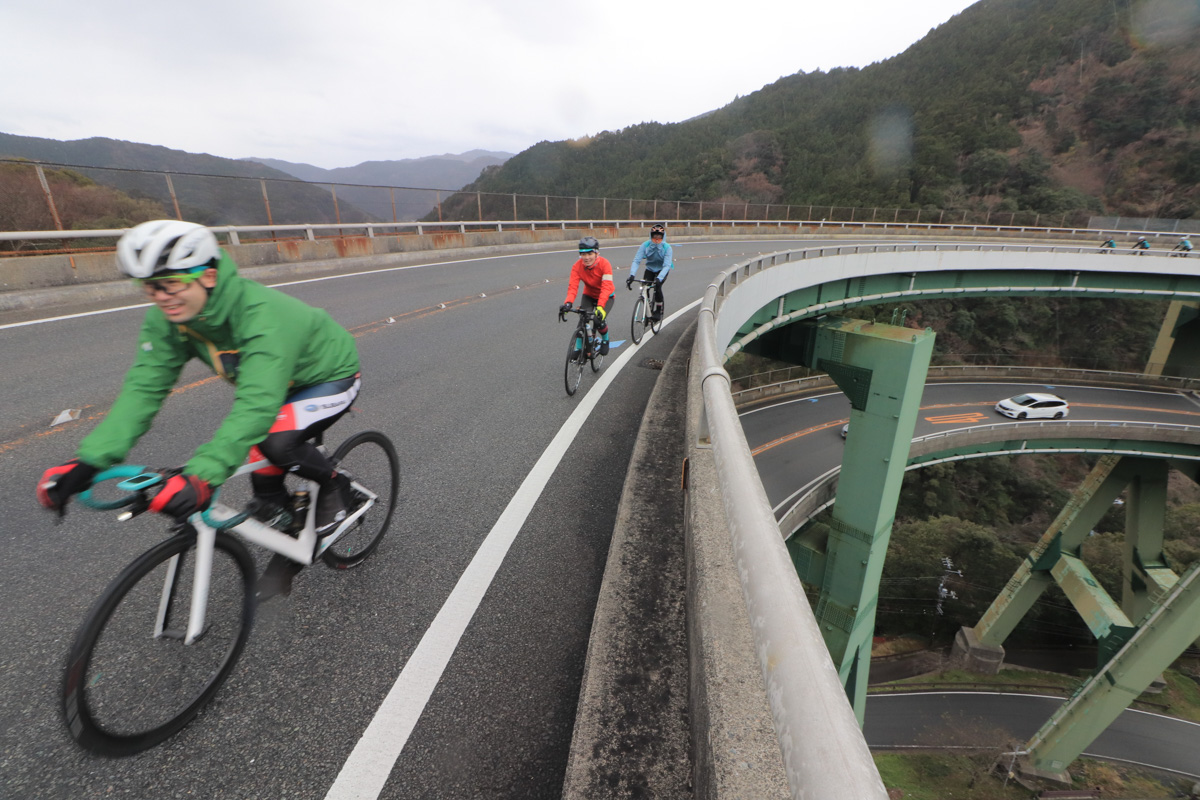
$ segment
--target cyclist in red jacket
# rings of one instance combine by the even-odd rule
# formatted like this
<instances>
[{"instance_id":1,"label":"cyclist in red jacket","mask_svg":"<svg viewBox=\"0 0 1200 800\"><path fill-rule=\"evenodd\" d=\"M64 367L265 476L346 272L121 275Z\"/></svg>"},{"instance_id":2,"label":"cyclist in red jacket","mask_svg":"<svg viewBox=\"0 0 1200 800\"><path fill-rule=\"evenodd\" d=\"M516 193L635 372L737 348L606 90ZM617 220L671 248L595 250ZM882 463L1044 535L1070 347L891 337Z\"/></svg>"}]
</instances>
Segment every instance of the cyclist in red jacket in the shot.
<instances>
[{"instance_id":1,"label":"cyclist in red jacket","mask_svg":"<svg viewBox=\"0 0 1200 800\"><path fill-rule=\"evenodd\" d=\"M594 237L586 236L579 241L579 258L572 266L566 298L559 311L564 313L570 310L577 294L580 280L584 285L583 295L580 301L580 308L584 310L594 310L602 340L600 351L601 357L609 353L609 331L606 320L607 314L612 307L614 286L612 279L613 271L611 263L605 258L599 255L599 243Z\"/></svg>"}]
</instances>

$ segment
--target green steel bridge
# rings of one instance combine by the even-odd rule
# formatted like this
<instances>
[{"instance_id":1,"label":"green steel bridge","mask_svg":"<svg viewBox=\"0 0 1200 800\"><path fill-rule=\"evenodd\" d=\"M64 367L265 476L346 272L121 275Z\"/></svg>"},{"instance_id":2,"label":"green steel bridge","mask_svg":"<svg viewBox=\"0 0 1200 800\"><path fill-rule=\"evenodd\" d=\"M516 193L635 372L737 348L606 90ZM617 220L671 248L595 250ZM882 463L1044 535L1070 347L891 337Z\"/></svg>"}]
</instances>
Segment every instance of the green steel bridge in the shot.
<instances>
[{"instance_id":1,"label":"green steel bridge","mask_svg":"<svg viewBox=\"0 0 1200 800\"><path fill-rule=\"evenodd\" d=\"M1065 705L1020 749L1023 772L1062 779L1069 764L1200 635L1200 565L1179 576L1165 563L1161 540L1169 469L1200 481L1200 428L1185 426L1082 426L1065 422L1022 429L1016 440L1011 426L913 442L913 433L933 346L934 332L854 319L856 306L940 298L993 296L1098 297L1170 301L1152 358L1153 373L1186 378L1200 376L1200 259L1104 253L1095 247L932 243L827 246L777 253L740 263L720 274L706 293L697 340L706 414L703 442L711 441L774 718L789 775L821 758L817 721L803 719L819 686L795 668L785 629L801 629L794 647L803 648L808 624L820 632L854 716L862 724L880 578L904 470L934 461L1032 450L1098 453L1099 461L977 625L959 632L955 653L968 668L993 672L1003 660L1003 641L1048 586L1060 586L1097 639L1102 663ZM849 399L851 423L835 488L817 488L778 526L762 492L737 487L753 464L740 429L727 423L733 406L723 360L742 350L825 371ZM1083 539L1120 493L1128 492L1122 597L1109 597L1079 557ZM791 535L816 508L833 502L828 539ZM797 578L818 589L816 608L795 599ZM864 768L856 791L870 797L870 769Z\"/></svg>"}]
</instances>

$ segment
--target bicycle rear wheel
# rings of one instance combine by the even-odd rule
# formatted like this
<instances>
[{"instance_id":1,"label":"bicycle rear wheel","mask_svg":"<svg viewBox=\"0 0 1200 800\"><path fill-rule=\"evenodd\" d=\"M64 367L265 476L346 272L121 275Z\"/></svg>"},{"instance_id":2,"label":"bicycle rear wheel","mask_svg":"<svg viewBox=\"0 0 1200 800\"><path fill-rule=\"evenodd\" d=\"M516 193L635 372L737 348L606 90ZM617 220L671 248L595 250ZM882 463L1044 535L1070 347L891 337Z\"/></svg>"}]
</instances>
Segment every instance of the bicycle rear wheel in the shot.
<instances>
[{"instance_id":1,"label":"bicycle rear wheel","mask_svg":"<svg viewBox=\"0 0 1200 800\"><path fill-rule=\"evenodd\" d=\"M574 396L581 383L583 372L583 365L586 358L583 338L578 329L573 336L567 353L565 365L565 385L567 396Z\"/></svg>"},{"instance_id":2,"label":"bicycle rear wheel","mask_svg":"<svg viewBox=\"0 0 1200 800\"><path fill-rule=\"evenodd\" d=\"M639 344L644 335L646 327L646 302L644 296L639 296L632 313L631 324L631 338L635 344Z\"/></svg>"},{"instance_id":3,"label":"bicycle rear wheel","mask_svg":"<svg viewBox=\"0 0 1200 800\"><path fill-rule=\"evenodd\" d=\"M85 749L104 756L128 756L156 746L186 726L213 697L235 666L248 637L254 616L255 563L244 546L230 535L219 531L216 536L204 630L192 644L184 644L194 578L196 539L194 532L174 536L137 557L109 586L94 605L78 633L69 656L63 685L62 702L68 732Z\"/></svg>"},{"instance_id":4,"label":"bicycle rear wheel","mask_svg":"<svg viewBox=\"0 0 1200 800\"><path fill-rule=\"evenodd\" d=\"M342 569L357 566L376 549L387 530L397 502L400 477L399 461L394 446L384 434L376 431L362 431L345 440L334 453L332 460L338 470L349 477L356 486L351 490L355 501L351 509L357 509L368 497L356 488L360 486L376 494L375 502L352 526L321 553L322 560L330 567Z\"/></svg>"}]
</instances>

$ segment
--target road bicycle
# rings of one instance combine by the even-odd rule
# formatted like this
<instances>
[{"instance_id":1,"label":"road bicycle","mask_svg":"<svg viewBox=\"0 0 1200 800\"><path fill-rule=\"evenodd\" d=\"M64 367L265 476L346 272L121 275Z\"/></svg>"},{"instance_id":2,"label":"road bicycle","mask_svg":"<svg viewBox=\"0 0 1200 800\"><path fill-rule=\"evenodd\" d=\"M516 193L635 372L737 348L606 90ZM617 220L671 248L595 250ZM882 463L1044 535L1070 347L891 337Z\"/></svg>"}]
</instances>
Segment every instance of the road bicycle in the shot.
<instances>
[{"instance_id":1,"label":"road bicycle","mask_svg":"<svg viewBox=\"0 0 1200 800\"><path fill-rule=\"evenodd\" d=\"M657 317L653 314L655 293L654 287L657 281L635 278L634 282L641 284L639 297L633 309L631 321L631 336L634 343L639 344L647 328L657 334L661 328L661 310Z\"/></svg>"},{"instance_id":2,"label":"road bicycle","mask_svg":"<svg viewBox=\"0 0 1200 800\"><path fill-rule=\"evenodd\" d=\"M227 679L246 645L256 610L256 566L242 539L306 566L320 559L334 569L354 568L376 550L390 523L399 490L399 462L394 446L382 433L364 430L344 440L330 459L351 481L351 512L331 534L317 538L315 520L319 484L288 474L291 508L272 508L270 514L232 508L213 501L210 508L171 525L171 536L132 561L108 586L89 611L70 650L62 688L62 707L70 736L84 749L105 756L127 756L149 749L177 733L197 716ZM151 499L175 470L157 471L138 466L122 465L100 472L79 500L95 510L125 508L119 519L129 519L147 510ZM115 487L126 494L114 500L99 500L92 495L100 482L122 479ZM241 466L230 480L269 464L261 460Z\"/></svg>"},{"instance_id":3,"label":"road bicycle","mask_svg":"<svg viewBox=\"0 0 1200 800\"><path fill-rule=\"evenodd\" d=\"M573 396L581 385L584 363L590 363L593 372L598 372L602 366L605 356L600 353L601 345L601 337L596 331L594 313L590 310L572 308L565 312L560 312L560 321L565 321L565 313L573 313L579 316L576 328L572 335L566 357L565 370L565 388L568 396Z\"/></svg>"}]
</instances>

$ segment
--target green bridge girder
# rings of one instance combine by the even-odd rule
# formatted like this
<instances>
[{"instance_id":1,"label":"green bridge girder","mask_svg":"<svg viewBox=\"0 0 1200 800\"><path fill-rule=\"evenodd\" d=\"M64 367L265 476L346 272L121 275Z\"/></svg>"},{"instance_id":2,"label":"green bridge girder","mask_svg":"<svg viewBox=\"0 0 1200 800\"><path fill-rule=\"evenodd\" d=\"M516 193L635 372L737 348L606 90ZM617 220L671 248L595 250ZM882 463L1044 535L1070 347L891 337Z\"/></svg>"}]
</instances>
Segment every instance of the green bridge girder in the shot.
<instances>
[{"instance_id":1,"label":"green bridge girder","mask_svg":"<svg viewBox=\"0 0 1200 800\"><path fill-rule=\"evenodd\" d=\"M1005 295L1024 296L1073 296L1167 300L1200 293L1200 276L1179 276L1133 273L1038 272L1035 281L1029 272L1018 270L991 270L965 271L949 270L942 272L878 275L823 283L789 292L758 311L739 328L738 337L748 335L760 326L792 313L817 306L838 305L839 313L858 305L921 300L947 296L974 297ZM1193 313L1182 313L1179 328L1189 330L1200 326Z\"/></svg>"},{"instance_id":2,"label":"green bridge girder","mask_svg":"<svg viewBox=\"0 0 1200 800\"><path fill-rule=\"evenodd\" d=\"M820 588L816 616L858 719L862 723L879 582L933 341L933 333L834 317L807 318L860 305L948 296L1090 296L1174 300L1155 352L1169 354L1178 338L1190 355L1200 351L1194 303L1177 299L1200 292L1200 276L1085 272L1031 273L1021 270L975 270L879 275L822 283L786 293L751 316L737 331L741 341L727 349L727 357L740 348L826 371L852 402L851 420L829 532L824 539L799 533L787 543L801 579ZM1200 566L1181 581L1166 565L1161 549L1167 467L1164 458L1200 458L1200 442L1154 442L1149 449L1157 458L1105 456L972 632L981 644L997 648L1047 587L1059 584L1099 641L1100 663L1097 672L1028 744L1023 762L1031 773L1060 774L1162 670L1200 636ZM1078 557L1083 538L1117 495L1129 488L1122 602L1111 599ZM1088 451L1128 450L1129 442L1066 437L1037 443L1048 449ZM974 443L956 451L955 456L997 454L1014 448L1011 441ZM1198 374L1197 363L1177 353L1167 362L1172 374ZM923 455L927 462L948 457L943 453ZM1185 471L1196 480L1194 461Z\"/></svg>"}]
</instances>

